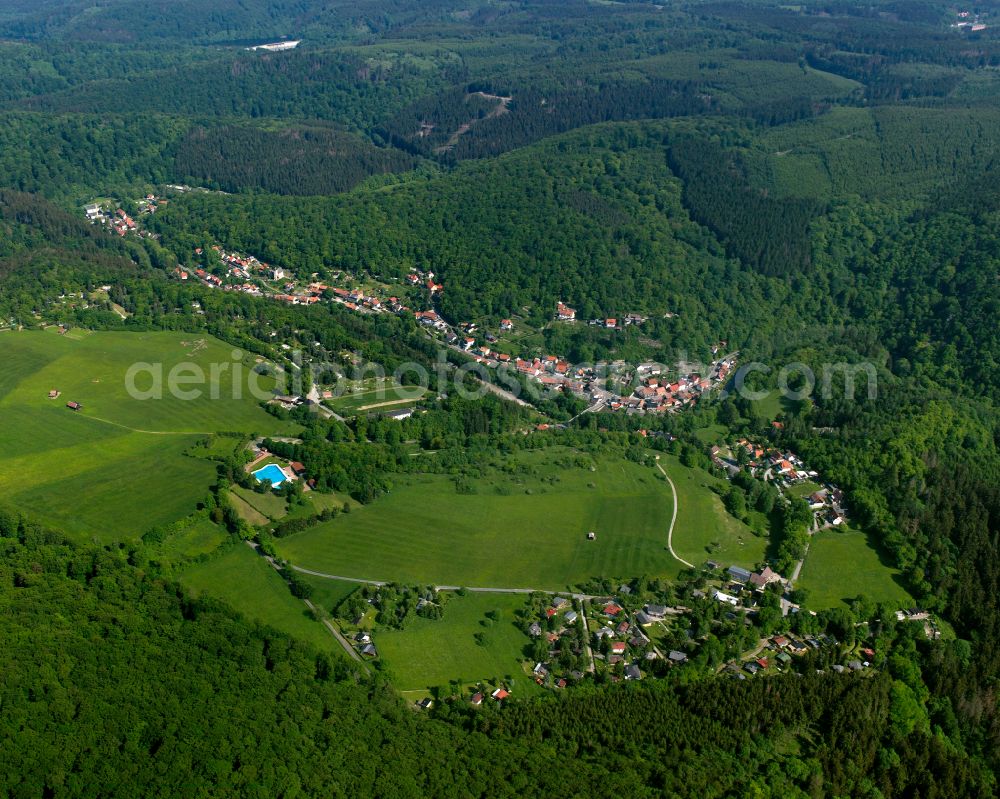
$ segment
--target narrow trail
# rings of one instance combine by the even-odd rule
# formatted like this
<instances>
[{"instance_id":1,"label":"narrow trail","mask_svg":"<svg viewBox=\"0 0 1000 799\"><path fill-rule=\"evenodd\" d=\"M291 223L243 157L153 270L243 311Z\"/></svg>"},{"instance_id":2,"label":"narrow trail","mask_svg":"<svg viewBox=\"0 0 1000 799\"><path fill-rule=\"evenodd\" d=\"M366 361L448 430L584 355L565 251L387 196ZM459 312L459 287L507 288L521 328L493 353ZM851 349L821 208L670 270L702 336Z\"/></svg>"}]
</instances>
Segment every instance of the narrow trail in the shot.
<instances>
[{"instance_id":1,"label":"narrow trail","mask_svg":"<svg viewBox=\"0 0 1000 799\"><path fill-rule=\"evenodd\" d=\"M202 431L154 431L135 428L97 416L81 414L81 418L97 421L109 425L131 432L150 435L171 436L205 436L212 435L212 432Z\"/></svg>"},{"instance_id":2,"label":"narrow trail","mask_svg":"<svg viewBox=\"0 0 1000 799\"><path fill-rule=\"evenodd\" d=\"M674 551L672 544L672 536L678 512L679 502L679 496L675 486L671 479L657 461L656 466L664 476L670 486L673 496L673 511L667 537L667 544L668 550L673 557L680 562L690 568L695 568L693 564L682 558Z\"/></svg>"}]
</instances>

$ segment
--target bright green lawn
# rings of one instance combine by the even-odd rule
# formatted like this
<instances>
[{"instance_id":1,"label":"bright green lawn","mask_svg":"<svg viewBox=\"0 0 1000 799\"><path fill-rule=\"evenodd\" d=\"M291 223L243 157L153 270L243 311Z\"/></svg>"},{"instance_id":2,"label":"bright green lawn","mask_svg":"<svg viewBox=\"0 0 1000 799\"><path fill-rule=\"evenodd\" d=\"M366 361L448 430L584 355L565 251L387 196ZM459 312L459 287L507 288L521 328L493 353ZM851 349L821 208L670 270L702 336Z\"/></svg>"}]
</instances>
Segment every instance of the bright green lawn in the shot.
<instances>
[{"instance_id":1,"label":"bright green lawn","mask_svg":"<svg viewBox=\"0 0 1000 799\"><path fill-rule=\"evenodd\" d=\"M787 489L787 493L793 497L806 498L820 490L822 486L815 482L810 480L806 480L801 482L793 484Z\"/></svg>"},{"instance_id":2,"label":"bright green lawn","mask_svg":"<svg viewBox=\"0 0 1000 799\"><path fill-rule=\"evenodd\" d=\"M791 403L787 398L782 397L779 389L773 389L762 399L753 401L757 411L764 420L773 421L781 413L789 409Z\"/></svg>"},{"instance_id":3,"label":"bright green lawn","mask_svg":"<svg viewBox=\"0 0 1000 799\"><path fill-rule=\"evenodd\" d=\"M808 590L807 606L813 610L838 606L861 594L874 601L897 601L902 608L912 606L912 599L899 581L899 572L881 560L879 554L870 544L866 535L858 529L831 528L814 535L796 587Z\"/></svg>"},{"instance_id":4,"label":"bright green lawn","mask_svg":"<svg viewBox=\"0 0 1000 799\"><path fill-rule=\"evenodd\" d=\"M472 683L483 680L493 683L513 684L514 691L536 687L522 669L523 650L531 640L515 620L514 613L526 603L525 596L470 594L464 597L450 596L440 620L415 619L402 631L393 630L375 633L374 642L394 684L403 691L447 685L450 680ZM495 610L501 612L499 621L487 625L486 613ZM486 645L480 646L474 637L476 633L483 633Z\"/></svg>"},{"instance_id":5,"label":"bright green lawn","mask_svg":"<svg viewBox=\"0 0 1000 799\"><path fill-rule=\"evenodd\" d=\"M701 566L708 558L727 566L735 564L749 568L763 560L768 540L756 537L745 524L727 512L720 497L710 489L714 486L725 487L727 483L702 470L684 467L674 456L663 454L660 458L660 464L671 477L679 496L678 516L673 535L673 546L678 555L696 566ZM710 545L716 542L722 546L717 548Z\"/></svg>"},{"instance_id":6,"label":"bright green lawn","mask_svg":"<svg viewBox=\"0 0 1000 799\"><path fill-rule=\"evenodd\" d=\"M716 444L722 442L729 429L722 425L711 425L711 426L695 430L695 435L703 444Z\"/></svg>"},{"instance_id":7,"label":"bright green lawn","mask_svg":"<svg viewBox=\"0 0 1000 799\"><path fill-rule=\"evenodd\" d=\"M624 460L602 459L593 472L584 468L556 468L550 461L557 454L545 451L518 455L544 477L558 474L559 482L553 484L536 477L521 480L499 476L476 483L477 494L459 494L449 478L438 475L400 476L393 492L373 503L276 543L280 554L298 565L331 574L372 579L486 587L516 587L562 589L596 576L675 575L679 567L666 550L666 534L672 509L670 490L654 470ZM597 540L588 542L586 534L596 530ZM510 495L497 494L499 484Z\"/></svg>"},{"instance_id":8,"label":"bright green lawn","mask_svg":"<svg viewBox=\"0 0 1000 799\"><path fill-rule=\"evenodd\" d=\"M207 594L225 602L248 617L310 643L325 651L343 653L342 648L320 622L309 617L307 609L302 601L292 596L288 587L279 574L260 556L247 546L240 543L213 559L192 565L179 574L179 581L195 595Z\"/></svg>"},{"instance_id":9,"label":"bright green lawn","mask_svg":"<svg viewBox=\"0 0 1000 799\"><path fill-rule=\"evenodd\" d=\"M211 429L276 431L281 423L266 414L253 399L137 401L127 396L124 373L134 361L163 361L169 365L187 357L199 362L228 354L229 348L214 340L174 333L91 333L73 330L69 336L37 331L0 334L0 355L6 367L0 375L0 412L4 421L3 456L0 460L0 497L4 501L80 539L110 540L136 537L152 526L170 523L191 513L207 492L216 471L213 463L203 458L190 457L184 454ZM70 399L83 403L83 411L74 412L65 407ZM63 391L59 399L47 399L49 389ZM205 340L204 347L191 342Z\"/></svg>"}]
</instances>

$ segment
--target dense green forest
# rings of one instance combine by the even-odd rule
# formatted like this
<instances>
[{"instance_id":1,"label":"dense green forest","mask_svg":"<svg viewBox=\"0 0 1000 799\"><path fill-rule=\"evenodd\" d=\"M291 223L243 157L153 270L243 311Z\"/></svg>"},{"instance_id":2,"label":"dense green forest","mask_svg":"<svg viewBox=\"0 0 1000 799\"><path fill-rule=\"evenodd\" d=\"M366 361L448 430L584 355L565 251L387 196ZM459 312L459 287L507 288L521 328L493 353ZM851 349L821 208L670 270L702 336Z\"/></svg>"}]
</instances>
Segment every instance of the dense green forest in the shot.
<instances>
[{"instance_id":1,"label":"dense green forest","mask_svg":"<svg viewBox=\"0 0 1000 799\"><path fill-rule=\"evenodd\" d=\"M441 693L430 713L416 713L381 676L247 619L215 600L190 598L154 547L162 529L111 546L73 545L0 499L0 748L5 764L0 793L12 796L568 796L942 797L995 795L1000 767L1000 604L1000 367L999 12L992 2L969 8L970 18L934 0L781 4L763 0L681 4L550 2L203 0L160 4L123 0L10 0L0 11L0 326L207 333L262 359L288 363L287 347L340 363L433 364L438 347L408 314L357 314L338 304L293 305L174 279L174 266L199 267L213 244L255 256L304 279L398 282L413 270L433 271L444 291L431 302L448 322L515 320L523 351L582 360L709 358L713 344L773 367L767 389L782 364L872 364L878 392L833 390L779 405L779 424L740 395L707 397L692 411L655 418L593 412L574 419L584 403L565 395L523 408L494 397L462 401L437 385L413 418L321 418L305 409L269 411L302 431L297 439L266 442L281 458L304 462L319 492L338 492L326 515L288 517L260 535L261 549L353 504L374 504L415 472L461 481L490 475L500 453L562 445L644 463L652 449L712 470L704 432L760 438L790 448L845 494L849 509L920 606L938 615L947 634L933 641L860 597L821 620L853 640L855 624L876 632L879 662L866 674L796 673L749 680L665 670L664 679L596 685L474 709ZM98 198L128 202L178 182L210 190L179 192L141 223L152 236L113 236L84 219L81 206ZM203 487L227 551L252 532L224 497L226 486L255 487L239 454L215 458L217 484ZM788 568L809 543L793 503L775 512L771 562ZM585 320L641 313L649 320L627 330L550 323L559 300ZM758 496L774 512L775 495L732 481L724 499ZM249 45L301 38L291 52L247 51ZM544 421L551 435L525 435Z\"/></svg>"},{"instance_id":2,"label":"dense green forest","mask_svg":"<svg viewBox=\"0 0 1000 799\"><path fill-rule=\"evenodd\" d=\"M390 687L270 630L250 624L212 601L186 599L176 585L145 573L138 551L73 549L52 534L5 512L0 518L0 603L3 607L4 729L0 744L6 763L19 763L1 777L7 795L44 794L57 797L124 792L175 796L318 795L441 796L517 796L528 790L569 797L611 791L630 796L674 794L725 796L752 788L758 796L808 796L821 789L854 795L972 795L988 788L983 773L945 739L929 735L911 715L912 691L887 677L738 682L726 679L687 686L623 686L577 694L567 701L542 701L467 717L424 718L405 708Z\"/></svg>"}]
</instances>

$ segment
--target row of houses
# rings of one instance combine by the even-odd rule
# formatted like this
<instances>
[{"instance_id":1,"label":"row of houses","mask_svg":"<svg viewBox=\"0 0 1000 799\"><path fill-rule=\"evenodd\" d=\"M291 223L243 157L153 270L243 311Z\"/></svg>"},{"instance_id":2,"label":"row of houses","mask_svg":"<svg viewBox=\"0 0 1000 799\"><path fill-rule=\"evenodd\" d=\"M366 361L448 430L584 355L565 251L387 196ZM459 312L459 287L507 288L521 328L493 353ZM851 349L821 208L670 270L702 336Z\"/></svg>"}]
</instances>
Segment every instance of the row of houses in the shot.
<instances>
[{"instance_id":1,"label":"row of houses","mask_svg":"<svg viewBox=\"0 0 1000 799\"><path fill-rule=\"evenodd\" d=\"M622 329L627 326L639 325L647 321L648 317L635 313L628 313L621 317L609 317L589 320L588 325L602 327L606 329ZM554 317L557 321L576 322L577 311L560 300L556 305Z\"/></svg>"}]
</instances>

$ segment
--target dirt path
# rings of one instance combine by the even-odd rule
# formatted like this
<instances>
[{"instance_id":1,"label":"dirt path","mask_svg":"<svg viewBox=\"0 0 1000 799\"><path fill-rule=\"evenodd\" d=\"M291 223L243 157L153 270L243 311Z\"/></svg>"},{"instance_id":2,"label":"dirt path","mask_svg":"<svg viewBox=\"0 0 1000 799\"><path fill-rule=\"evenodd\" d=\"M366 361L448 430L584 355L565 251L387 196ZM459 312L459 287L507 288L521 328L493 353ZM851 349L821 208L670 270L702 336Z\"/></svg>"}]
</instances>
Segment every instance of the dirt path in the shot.
<instances>
[{"instance_id":1,"label":"dirt path","mask_svg":"<svg viewBox=\"0 0 1000 799\"><path fill-rule=\"evenodd\" d=\"M117 427L131 432L152 435L169 436L173 435L190 436L205 436L212 435L212 432L200 431L155 431L133 428L117 422L91 415L81 414L82 418L94 420L99 422Z\"/></svg>"},{"instance_id":2,"label":"dirt path","mask_svg":"<svg viewBox=\"0 0 1000 799\"><path fill-rule=\"evenodd\" d=\"M475 587L452 585L434 585L435 590L448 591L464 590L471 593L520 594L526 594L539 593L554 596L566 596L582 601L596 599L596 596L565 591L554 591L545 589L514 587ZM290 567L297 572L320 578L337 580L354 583L381 586L386 585L388 581L384 581L330 574L312 570L294 565Z\"/></svg>"},{"instance_id":3,"label":"dirt path","mask_svg":"<svg viewBox=\"0 0 1000 799\"><path fill-rule=\"evenodd\" d=\"M360 411L364 411L404 404L408 403L412 404L420 399L415 400L413 399L400 399L387 401L361 406L357 409Z\"/></svg>"},{"instance_id":4,"label":"dirt path","mask_svg":"<svg viewBox=\"0 0 1000 799\"><path fill-rule=\"evenodd\" d=\"M679 503L679 496L675 486L669 476L657 461L656 466L664 476L671 488L673 496L673 510L672 517L668 531L667 540L668 552L677 560L690 568L695 568L693 564L677 555L672 546L672 535L676 521Z\"/></svg>"}]
</instances>

